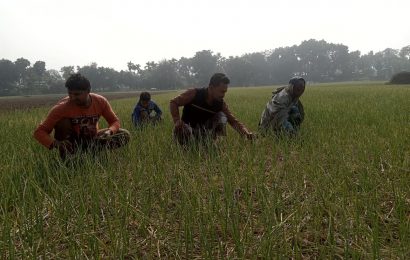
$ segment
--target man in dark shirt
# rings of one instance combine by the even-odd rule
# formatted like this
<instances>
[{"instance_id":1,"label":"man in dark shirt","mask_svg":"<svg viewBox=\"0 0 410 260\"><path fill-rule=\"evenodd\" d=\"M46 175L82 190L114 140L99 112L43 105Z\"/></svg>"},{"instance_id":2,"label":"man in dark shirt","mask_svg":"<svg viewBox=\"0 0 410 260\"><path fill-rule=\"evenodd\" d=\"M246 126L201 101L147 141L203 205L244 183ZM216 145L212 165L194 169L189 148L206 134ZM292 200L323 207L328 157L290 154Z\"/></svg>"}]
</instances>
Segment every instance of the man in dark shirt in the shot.
<instances>
[{"instance_id":1,"label":"man in dark shirt","mask_svg":"<svg viewBox=\"0 0 410 260\"><path fill-rule=\"evenodd\" d=\"M225 127L227 122L237 131L242 135L249 139L254 139L254 134L247 129L243 124L239 122L229 110L227 105L223 99L227 91L228 85L230 82L229 78L223 73L217 73L212 76L208 87L202 88L189 89L184 92L170 101L170 109L174 124L174 136L180 144L186 144L188 140L194 139L196 140L200 139L205 140L211 138L214 140L219 136L225 135ZM182 118L180 118L179 111L179 106L183 106Z\"/></svg>"}]
</instances>

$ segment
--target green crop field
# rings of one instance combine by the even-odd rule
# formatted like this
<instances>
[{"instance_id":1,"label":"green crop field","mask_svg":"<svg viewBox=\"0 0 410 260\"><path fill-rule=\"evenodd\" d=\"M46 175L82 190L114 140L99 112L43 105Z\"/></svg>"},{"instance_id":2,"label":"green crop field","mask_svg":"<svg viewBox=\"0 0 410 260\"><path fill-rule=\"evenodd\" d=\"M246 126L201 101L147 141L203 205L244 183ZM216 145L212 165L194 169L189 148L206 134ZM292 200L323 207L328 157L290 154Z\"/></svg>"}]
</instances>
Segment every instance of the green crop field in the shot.
<instances>
[{"instance_id":1,"label":"green crop field","mask_svg":"<svg viewBox=\"0 0 410 260\"><path fill-rule=\"evenodd\" d=\"M177 93L169 93L152 96L164 111L164 122L157 127L140 130L133 129L130 119L136 99L113 100L111 105L122 121L122 127L131 130L132 138L128 146L118 150L102 153L97 157L82 154L71 165L59 161L56 151L48 151L32 138L33 130L45 116L50 107L27 110L3 111L0 115L0 258L12 259L17 258L104 258L119 259L142 258L208 258L263 258L303 258L410 259L410 86L384 85L380 83L349 83L308 86L302 98L306 115L300 134L294 139L261 137L252 142L242 138L228 126L228 136L215 147L195 147L183 149L174 143L172 137L172 123L168 108L169 100ZM227 92L226 101L236 117L256 132L258 121L274 87L256 88L232 88Z\"/></svg>"}]
</instances>

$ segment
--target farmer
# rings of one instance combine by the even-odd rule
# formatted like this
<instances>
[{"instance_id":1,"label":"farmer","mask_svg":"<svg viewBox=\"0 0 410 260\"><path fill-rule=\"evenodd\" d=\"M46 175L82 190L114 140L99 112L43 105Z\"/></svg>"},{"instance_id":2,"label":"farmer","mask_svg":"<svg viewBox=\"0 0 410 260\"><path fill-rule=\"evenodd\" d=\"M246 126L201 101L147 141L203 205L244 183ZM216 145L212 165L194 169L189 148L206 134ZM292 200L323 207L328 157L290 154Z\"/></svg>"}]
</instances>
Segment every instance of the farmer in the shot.
<instances>
[{"instance_id":1,"label":"farmer","mask_svg":"<svg viewBox=\"0 0 410 260\"><path fill-rule=\"evenodd\" d=\"M170 101L170 110L174 124L174 136L179 143L183 145L189 140L216 140L218 136L226 136L226 125L227 121L237 132L249 139L254 139L254 134L247 129L243 124L238 121L230 111L224 100L224 96L227 91L230 81L226 75L222 73L216 73L211 77L208 88L199 88L189 89L184 92ZM179 108L183 106L182 116L180 119Z\"/></svg>"},{"instance_id":2,"label":"farmer","mask_svg":"<svg viewBox=\"0 0 410 260\"><path fill-rule=\"evenodd\" d=\"M146 92L141 92L139 100L134 109L132 115L132 121L134 125L134 126L138 127L149 124L155 124L161 120L162 111L160 109L155 102L152 101L150 93Z\"/></svg>"},{"instance_id":3,"label":"farmer","mask_svg":"<svg viewBox=\"0 0 410 260\"><path fill-rule=\"evenodd\" d=\"M259 129L262 133L266 133L272 131L277 134L282 133L293 135L297 133L304 118L304 113L303 106L299 99L304 92L306 84L304 79L300 77L295 77L290 80L287 86L279 88L273 92L272 99L267 103L266 107L262 113L259 125Z\"/></svg>"},{"instance_id":4,"label":"farmer","mask_svg":"<svg viewBox=\"0 0 410 260\"><path fill-rule=\"evenodd\" d=\"M89 80L78 73L70 76L66 81L65 86L68 91L68 96L62 99L50 110L48 115L44 121L35 129L34 136L37 141L49 149L57 149L62 159L65 159L67 155L73 154L79 151L107 149L112 149L120 147L128 143L130 136L128 131L120 128L120 121L113 111L107 99L102 96L90 92L91 86ZM109 127L104 129L99 129L98 124L100 116L104 117L108 123ZM54 129L54 138L49 135Z\"/></svg>"}]
</instances>

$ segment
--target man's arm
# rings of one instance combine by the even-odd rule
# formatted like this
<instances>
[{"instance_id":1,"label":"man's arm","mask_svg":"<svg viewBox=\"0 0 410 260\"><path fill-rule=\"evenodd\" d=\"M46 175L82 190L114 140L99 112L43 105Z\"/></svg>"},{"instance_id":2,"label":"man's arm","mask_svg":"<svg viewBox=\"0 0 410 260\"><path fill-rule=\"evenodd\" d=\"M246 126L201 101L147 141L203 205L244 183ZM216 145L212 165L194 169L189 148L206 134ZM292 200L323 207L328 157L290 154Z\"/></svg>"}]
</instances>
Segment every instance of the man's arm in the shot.
<instances>
[{"instance_id":1,"label":"man's arm","mask_svg":"<svg viewBox=\"0 0 410 260\"><path fill-rule=\"evenodd\" d=\"M120 127L120 123L119 119L114 112L109 102L104 98L104 101L105 105L103 110L102 111L102 115L105 119L107 122L109 126L109 130L111 130L111 133L114 134L118 131Z\"/></svg>"},{"instance_id":2,"label":"man's arm","mask_svg":"<svg viewBox=\"0 0 410 260\"><path fill-rule=\"evenodd\" d=\"M139 123L140 119L140 109L139 105L136 105L132 114L132 121L134 125L137 125Z\"/></svg>"},{"instance_id":3,"label":"man's arm","mask_svg":"<svg viewBox=\"0 0 410 260\"><path fill-rule=\"evenodd\" d=\"M196 93L196 89L189 89L182 93L178 96L170 100L170 110L174 124L176 124L181 120L180 118L179 111L179 107L191 103L195 97Z\"/></svg>"},{"instance_id":4,"label":"man's arm","mask_svg":"<svg viewBox=\"0 0 410 260\"><path fill-rule=\"evenodd\" d=\"M231 112L228 107L226 103L224 101L222 111L226 116L229 124L238 132L242 135L248 137L249 139L251 135L252 137L252 133L247 129L245 125L238 121L235 117Z\"/></svg>"},{"instance_id":5,"label":"man's arm","mask_svg":"<svg viewBox=\"0 0 410 260\"><path fill-rule=\"evenodd\" d=\"M33 137L40 143L47 148L51 149L54 141L56 141L50 135L54 128L57 122L64 118L61 109L58 107L60 106L56 106L52 108L44 121L40 123L34 132Z\"/></svg>"},{"instance_id":6,"label":"man's arm","mask_svg":"<svg viewBox=\"0 0 410 260\"><path fill-rule=\"evenodd\" d=\"M161 117L162 113L162 111L161 110L155 102L153 102L154 106L154 111L156 112L156 116L159 117Z\"/></svg>"}]
</instances>

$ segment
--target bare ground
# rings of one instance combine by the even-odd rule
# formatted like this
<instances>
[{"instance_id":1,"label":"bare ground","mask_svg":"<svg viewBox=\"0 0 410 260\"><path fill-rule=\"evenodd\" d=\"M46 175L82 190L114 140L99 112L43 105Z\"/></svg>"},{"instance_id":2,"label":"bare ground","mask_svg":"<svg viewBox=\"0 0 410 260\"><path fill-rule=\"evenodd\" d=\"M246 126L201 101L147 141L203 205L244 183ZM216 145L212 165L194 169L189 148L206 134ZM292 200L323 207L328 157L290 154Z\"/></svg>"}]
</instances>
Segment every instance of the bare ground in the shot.
<instances>
[{"instance_id":1,"label":"bare ground","mask_svg":"<svg viewBox=\"0 0 410 260\"><path fill-rule=\"evenodd\" d=\"M50 106L54 105L57 101L66 96L66 94L54 94L52 95L44 95L22 96L4 97L0 97L0 111L11 110L29 109L34 108L46 106ZM107 92L103 93L98 93L110 100L126 98L138 98L140 92ZM163 93L166 91L159 91L157 92L149 92L153 95Z\"/></svg>"}]
</instances>

